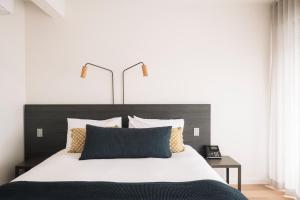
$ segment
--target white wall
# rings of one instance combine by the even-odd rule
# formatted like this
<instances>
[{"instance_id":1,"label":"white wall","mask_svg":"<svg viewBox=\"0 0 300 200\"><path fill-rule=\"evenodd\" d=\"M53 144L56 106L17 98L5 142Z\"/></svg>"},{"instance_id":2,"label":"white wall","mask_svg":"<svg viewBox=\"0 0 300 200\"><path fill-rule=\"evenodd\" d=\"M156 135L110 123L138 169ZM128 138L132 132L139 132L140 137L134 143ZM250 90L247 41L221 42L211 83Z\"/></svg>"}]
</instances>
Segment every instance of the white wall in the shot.
<instances>
[{"instance_id":1,"label":"white wall","mask_svg":"<svg viewBox=\"0 0 300 200\"><path fill-rule=\"evenodd\" d=\"M0 67L1 71L0 76L0 143L1 150L0 163L0 184L6 183L9 180L14 177L14 168L17 163L23 161L23 105L25 102L25 16L25 12L23 2L19 0L15 1L15 9L13 14L4 16L0 16Z\"/></svg>"},{"instance_id":2,"label":"white wall","mask_svg":"<svg viewBox=\"0 0 300 200\"><path fill-rule=\"evenodd\" d=\"M139 61L144 61L149 67L150 77L143 79L139 68L128 72L126 86L126 103L212 103L212 143L220 145L223 154L231 155L243 164L243 183L260 183L266 181L267 154L267 75L269 48L269 4L264 1L240 1L224 0L220 1L198 0L121 0L67 0L65 19L52 19L31 4L27 5L26 29L27 103L111 103L110 82L110 75L98 69L90 69L87 81L79 78L81 65L88 61L114 69L116 77L116 102L121 104L121 72L123 68Z\"/></svg>"}]
</instances>

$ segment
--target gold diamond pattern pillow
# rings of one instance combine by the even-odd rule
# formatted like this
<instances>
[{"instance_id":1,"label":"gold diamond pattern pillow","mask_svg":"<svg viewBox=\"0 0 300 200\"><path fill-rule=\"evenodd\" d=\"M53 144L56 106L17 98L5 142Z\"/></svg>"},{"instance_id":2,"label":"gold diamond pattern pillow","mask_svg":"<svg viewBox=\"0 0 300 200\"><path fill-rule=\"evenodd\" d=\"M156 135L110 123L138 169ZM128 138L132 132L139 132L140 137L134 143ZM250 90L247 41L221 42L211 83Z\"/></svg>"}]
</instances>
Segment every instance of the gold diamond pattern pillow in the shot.
<instances>
[{"instance_id":1,"label":"gold diamond pattern pillow","mask_svg":"<svg viewBox=\"0 0 300 200\"><path fill-rule=\"evenodd\" d=\"M75 128L71 129L71 145L69 150L68 153L82 153L85 142L86 136L86 129L84 128Z\"/></svg>"},{"instance_id":2,"label":"gold diamond pattern pillow","mask_svg":"<svg viewBox=\"0 0 300 200\"><path fill-rule=\"evenodd\" d=\"M172 153L178 153L184 151L183 134L183 129L181 128L172 128L171 136L170 141L170 148Z\"/></svg>"}]
</instances>

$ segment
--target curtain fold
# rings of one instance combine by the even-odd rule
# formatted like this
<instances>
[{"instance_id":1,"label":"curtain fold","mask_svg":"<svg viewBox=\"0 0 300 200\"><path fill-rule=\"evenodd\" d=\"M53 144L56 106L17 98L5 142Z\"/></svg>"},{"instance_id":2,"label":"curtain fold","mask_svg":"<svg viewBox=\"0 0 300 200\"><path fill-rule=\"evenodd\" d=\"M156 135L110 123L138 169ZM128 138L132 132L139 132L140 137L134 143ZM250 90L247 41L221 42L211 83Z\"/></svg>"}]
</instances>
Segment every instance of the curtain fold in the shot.
<instances>
[{"instance_id":1,"label":"curtain fold","mask_svg":"<svg viewBox=\"0 0 300 200\"><path fill-rule=\"evenodd\" d=\"M300 31L299 27L300 17L300 5L299 0L280 0L274 2L272 6L272 24L271 47L270 90L270 125L269 148L269 180L271 185L283 190L289 195L300 197L300 108L300 54Z\"/></svg>"}]
</instances>

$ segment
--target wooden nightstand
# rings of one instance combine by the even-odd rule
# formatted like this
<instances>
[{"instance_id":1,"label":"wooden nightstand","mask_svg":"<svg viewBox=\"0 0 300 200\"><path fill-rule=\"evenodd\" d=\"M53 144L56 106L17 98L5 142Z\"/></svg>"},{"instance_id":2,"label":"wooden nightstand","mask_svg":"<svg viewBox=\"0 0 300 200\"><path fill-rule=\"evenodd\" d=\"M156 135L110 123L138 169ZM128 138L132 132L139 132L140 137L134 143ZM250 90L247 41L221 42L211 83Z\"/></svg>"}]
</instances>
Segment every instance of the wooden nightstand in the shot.
<instances>
[{"instance_id":1,"label":"wooden nightstand","mask_svg":"<svg viewBox=\"0 0 300 200\"><path fill-rule=\"evenodd\" d=\"M43 159L34 159L30 160L27 160L22 162L15 166L15 177L17 177L22 174L34 167L43 161Z\"/></svg>"},{"instance_id":2,"label":"wooden nightstand","mask_svg":"<svg viewBox=\"0 0 300 200\"><path fill-rule=\"evenodd\" d=\"M229 185L229 169L232 168L237 168L238 170L238 190L242 191L241 190L241 164L239 163L229 156L222 156L222 159L206 159L206 160L211 167L214 168L226 168L226 181Z\"/></svg>"}]
</instances>

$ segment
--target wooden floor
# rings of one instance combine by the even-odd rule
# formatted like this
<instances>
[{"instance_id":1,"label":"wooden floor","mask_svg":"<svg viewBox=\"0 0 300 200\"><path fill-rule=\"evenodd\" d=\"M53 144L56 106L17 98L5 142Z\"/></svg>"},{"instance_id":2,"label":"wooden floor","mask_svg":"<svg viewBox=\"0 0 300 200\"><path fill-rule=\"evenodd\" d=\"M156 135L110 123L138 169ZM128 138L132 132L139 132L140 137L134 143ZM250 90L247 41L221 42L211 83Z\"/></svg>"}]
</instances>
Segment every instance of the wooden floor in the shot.
<instances>
[{"instance_id":1,"label":"wooden floor","mask_svg":"<svg viewBox=\"0 0 300 200\"><path fill-rule=\"evenodd\" d=\"M284 198L282 193L281 192L272 190L268 188L264 185L242 185L242 193L250 200L288 200L286 199L292 200L289 198Z\"/></svg>"}]
</instances>

